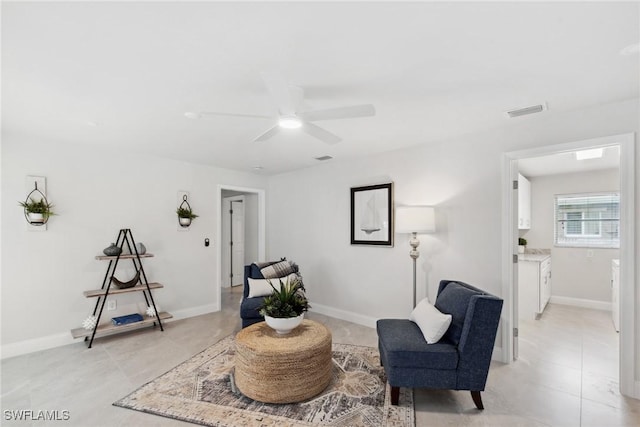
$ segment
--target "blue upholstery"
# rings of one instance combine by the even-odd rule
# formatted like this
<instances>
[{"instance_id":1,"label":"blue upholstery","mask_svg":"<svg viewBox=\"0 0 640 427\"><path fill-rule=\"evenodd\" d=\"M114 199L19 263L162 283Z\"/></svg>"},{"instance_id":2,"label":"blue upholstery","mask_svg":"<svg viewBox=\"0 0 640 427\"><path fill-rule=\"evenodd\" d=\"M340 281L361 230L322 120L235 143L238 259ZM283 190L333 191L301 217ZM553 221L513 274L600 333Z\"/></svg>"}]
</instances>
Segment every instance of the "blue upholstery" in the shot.
<instances>
[{"instance_id":1,"label":"blue upholstery","mask_svg":"<svg viewBox=\"0 0 640 427\"><path fill-rule=\"evenodd\" d=\"M453 315L451 325L441 340L434 344L427 344L418 326L412 321L405 319L380 319L377 323L381 363L385 368L389 384L392 388L392 402L397 405L398 387L468 390L472 392L473 399L479 409L483 409L480 394L485 386L502 307L503 300L465 283L447 280L440 281L435 307L442 312Z\"/></svg>"},{"instance_id":2,"label":"blue upholstery","mask_svg":"<svg viewBox=\"0 0 640 427\"><path fill-rule=\"evenodd\" d=\"M260 321L264 321L264 317L259 314L258 309L263 304L264 297L257 297L249 298L249 289L248 278L258 279L262 279L264 278L260 271L259 267L254 264L244 266L244 286L243 299L240 308L240 316L242 320L242 328L244 328Z\"/></svg>"}]
</instances>

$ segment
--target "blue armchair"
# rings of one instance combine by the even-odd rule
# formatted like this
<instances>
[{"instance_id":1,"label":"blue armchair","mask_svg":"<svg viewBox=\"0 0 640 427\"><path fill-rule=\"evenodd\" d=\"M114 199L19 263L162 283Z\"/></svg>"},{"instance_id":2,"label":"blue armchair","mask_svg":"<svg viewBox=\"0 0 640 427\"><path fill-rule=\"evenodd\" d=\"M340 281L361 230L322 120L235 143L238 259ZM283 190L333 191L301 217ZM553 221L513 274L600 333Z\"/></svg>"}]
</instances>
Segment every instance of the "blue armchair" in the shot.
<instances>
[{"instance_id":1,"label":"blue armchair","mask_svg":"<svg viewBox=\"0 0 640 427\"><path fill-rule=\"evenodd\" d=\"M414 322L404 319L381 319L377 321L377 329L381 362L385 369L391 390L392 404L398 405L399 387L463 390L469 390L477 409L484 409L480 392L484 391L501 312L503 300L462 282L441 280L435 305L439 311L452 315L452 322L445 334L439 342L432 344L427 344L419 328Z\"/></svg>"}]
</instances>

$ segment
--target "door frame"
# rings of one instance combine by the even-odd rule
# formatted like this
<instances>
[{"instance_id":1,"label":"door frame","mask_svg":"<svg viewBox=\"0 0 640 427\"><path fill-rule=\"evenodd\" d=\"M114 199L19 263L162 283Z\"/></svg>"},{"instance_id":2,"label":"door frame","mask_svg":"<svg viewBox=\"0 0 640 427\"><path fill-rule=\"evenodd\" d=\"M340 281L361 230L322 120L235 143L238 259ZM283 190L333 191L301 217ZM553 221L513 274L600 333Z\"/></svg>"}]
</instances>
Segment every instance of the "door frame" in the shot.
<instances>
[{"instance_id":1,"label":"door frame","mask_svg":"<svg viewBox=\"0 0 640 427\"><path fill-rule=\"evenodd\" d=\"M636 282L635 211L635 133L616 135L503 153L502 172L503 199L502 206L503 211L502 250L502 293L504 301L502 336L502 360L506 363L513 362L513 329L518 320L514 318L514 296L517 292L514 276L517 264L513 264L513 255L517 253L517 210L514 211L514 192L512 186L514 166L518 159L542 156L590 148L612 146L620 146L620 192L621 196L620 227L625 232L620 235L620 317L619 376L620 392L625 395L640 399L640 383L636 364L638 328L635 321L638 308L635 302L640 291Z\"/></svg>"},{"instance_id":2,"label":"door frame","mask_svg":"<svg viewBox=\"0 0 640 427\"><path fill-rule=\"evenodd\" d=\"M234 191L245 193L256 194L258 197L258 261L264 261L266 254L266 214L265 193L264 189L218 184L216 196L216 210L217 214L216 225L216 238L214 239L216 246L216 295L217 293L216 311L221 311L222 283L222 194L223 190Z\"/></svg>"}]
</instances>

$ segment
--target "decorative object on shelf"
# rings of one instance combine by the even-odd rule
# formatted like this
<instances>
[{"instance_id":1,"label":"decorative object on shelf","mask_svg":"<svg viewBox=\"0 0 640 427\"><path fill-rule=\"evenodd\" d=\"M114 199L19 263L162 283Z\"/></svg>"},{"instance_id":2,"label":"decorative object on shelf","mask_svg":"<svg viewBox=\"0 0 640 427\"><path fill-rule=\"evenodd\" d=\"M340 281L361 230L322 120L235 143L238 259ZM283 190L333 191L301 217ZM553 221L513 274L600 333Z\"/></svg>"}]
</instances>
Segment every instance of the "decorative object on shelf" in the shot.
<instances>
[{"instance_id":1,"label":"decorative object on shelf","mask_svg":"<svg viewBox=\"0 0 640 427\"><path fill-rule=\"evenodd\" d=\"M260 314L264 316L267 324L279 334L287 334L301 323L304 317L304 313L310 308L308 301L304 294L304 287L299 277L287 278L286 281L279 279L280 285L278 290L271 284L273 290L272 294L265 298L259 310Z\"/></svg>"},{"instance_id":2,"label":"decorative object on shelf","mask_svg":"<svg viewBox=\"0 0 640 427\"><path fill-rule=\"evenodd\" d=\"M97 317L92 315L90 315L84 320L82 324L83 328L87 330L91 330L94 329L97 323Z\"/></svg>"},{"instance_id":3,"label":"decorative object on shelf","mask_svg":"<svg viewBox=\"0 0 640 427\"><path fill-rule=\"evenodd\" d=\"M518 242L518 253L523 254L525 253L526 246L527 244L527 240L521 237L519 237Z\"/></svg>"},{"instance_id":4,"label":"decorative object on shelf","mask_svg":"<svg viewBox=\"0 0 640 427\"><path fill-rule=\"evenodd\" d=\"M147 249L146 248L144 244L140 242L139 242L135 245L138 255L143 255L145 254Z\"/></svg>"},{"instance_id":5,"label":"decorative object on shelf","mask_svg":"<svg viewBox=\"0 0 640 427\"><path fill-rule=\"evenodd\" d=\"M159 305L156 304L155 309L151 306L148 306L146 311L146 315L150 317L155 317L156 315L156 309L159 314L161 310L159 306Z\"/></svg>"},{"instance_id":6,"label":"decorative object on shelf","mask_svg":"<svg viewBox=\"0 0 640 427\"><path fill-rule=\"evenodd\" d=\"M193 219L198 217L198 215L194 214L188 201L188 196L184 194L182 202L179 206L176 211L178 217L179 223L181 227L189 227Z\"/></svg>"},{"instance_id":7,"label":"decorative object on shelf","mask_svg":"<svg viewBox=\"0 0 640 427\"><path fill-rule=\"evenodd\" d=\"M393 183L383 184L351 188L351 245L366 245L393 246Z\"/></svg>"},{"instance_id":8,"label":"decorative object on shelf","mask_svg":"<svg viewBox=\"0 0 640 427\"><path fill-rule=\"evenodd\" d=\"M36 226L41 226L47 223L50 216L55 215L52 210L54 206L47 201L46 197L38 188L37 182L34 182L34 188L27 196L24 202L18 202L24 209L24 213L25 217L30 224ZM37 202L33 197L38 197L38 193L41 199Z\"/></svg>"},{"instance_id":9,"label":"decorative object on shelf","mask_svg":"<svg viewBox=\"0 0 640 427\"><path fill-rule=\"evenodd\" d=\"M109 247L105 248L103 251L104 254L108 256L116 256L121 254L122 250L120 247L116 246L116 244L115 243L111 243Z\"/></svg>"},{"instance_id":10,"label":"decorative object on shelf","mask_svg":"<svg viewBox=\"0 0 640 427\"><path fill-rule=\"evenodd\" d=\"M111 279L114 285L115 285L120 289L125 289L130 288L136 285L140 280L140 270L137 270L136 274L133 279L127 282L122 282L119 280L114 276Z\"/></svg>"},{"instance_id":11,"label":"decorative object on shelf","mask_svg":"<svg viewBox=\"0 0 640 427\"><path fill-rule=\"evenodd\" d=\"M133 323L140 322L144 320L142 316L137 313L133 313L135 314L131 314L112 318L112 323L117 326L125 325L128 324Z\"/></svg>"},{"instance_id":12,"label":"decorative object on shelf","mask_svg":"<svg viewBox=\"0 0 640 427\"><path fill-rule=\"evenodd\" d=\"M413 307L416 308L416 261L419 256L419 252L417 249L421 241L417 238L417 233L431 233L435 232L435 212L433 207L423 206L406 206L396 208L396 233L401 234L412 233L409 243L412 249L409 254L413 261Z\"/></svg>"}]
</instances>

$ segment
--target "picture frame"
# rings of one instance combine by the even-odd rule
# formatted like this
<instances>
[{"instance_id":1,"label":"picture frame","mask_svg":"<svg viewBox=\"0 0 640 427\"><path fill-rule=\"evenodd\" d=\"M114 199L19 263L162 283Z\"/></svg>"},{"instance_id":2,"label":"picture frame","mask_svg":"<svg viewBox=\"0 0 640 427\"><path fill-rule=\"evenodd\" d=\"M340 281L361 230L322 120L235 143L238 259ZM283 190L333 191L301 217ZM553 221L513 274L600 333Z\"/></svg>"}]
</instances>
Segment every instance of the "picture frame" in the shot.
<instances>
[{"instance_id":1,"label":"picture frame","mask_svg":"<svg viewBox=\"0 0 640 427\"><path fill-rule=\"evenodd\" d=\"M358 187L352 187L350 190L351 207L350 212L350 233L352 245L371 245L393 247L393 230L394 226L393 215L393 182L381 184Z\"/></svg>"}]
</instances>

